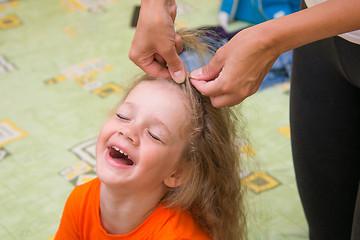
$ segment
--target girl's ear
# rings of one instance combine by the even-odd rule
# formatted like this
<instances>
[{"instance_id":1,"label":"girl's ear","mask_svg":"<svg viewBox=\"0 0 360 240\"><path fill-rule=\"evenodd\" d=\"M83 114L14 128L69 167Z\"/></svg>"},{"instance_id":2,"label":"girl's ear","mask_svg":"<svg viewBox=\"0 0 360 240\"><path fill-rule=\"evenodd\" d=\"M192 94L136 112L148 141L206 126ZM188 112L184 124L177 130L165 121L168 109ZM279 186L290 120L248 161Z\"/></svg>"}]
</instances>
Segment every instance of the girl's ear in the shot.
<instances>
[{"instance_id":1,"label":"girl's ear","mask_svg":"<svg viewBox=\"0 0 360 240\"><path fill-rule=\"evenodd\" d=\"M183 173L182 169L177 169L179 170L176 170L164 179L164 183L167 187L174 188L181 185L183 182Z\"/></svg>"}]
</instances>

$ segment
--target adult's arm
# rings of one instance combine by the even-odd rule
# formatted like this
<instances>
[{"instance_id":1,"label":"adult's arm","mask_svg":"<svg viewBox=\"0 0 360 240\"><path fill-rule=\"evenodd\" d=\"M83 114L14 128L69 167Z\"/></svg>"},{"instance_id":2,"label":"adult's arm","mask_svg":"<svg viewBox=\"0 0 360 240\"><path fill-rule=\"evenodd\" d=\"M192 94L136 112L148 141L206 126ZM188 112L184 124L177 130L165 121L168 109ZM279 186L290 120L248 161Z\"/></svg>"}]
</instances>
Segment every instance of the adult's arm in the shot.
<instances>
[{"instance_id":1,"label":"adult's arm","mask_svg":"<svg viewBox=\"0 0 360 240\"><path fill-rule=\"evenodd\" d=\"M235 105L241 102L247 97L255 93L258 89L262 81L280 54L308 43L354 30L360 29L360 0L329 0L316 6L282 17L271 20L254 26L241 31L222 47L217 51L213 59L205 66L192 72L191 75L191 80L194 86L204 95L210 96L213 106L218 107Z\"/></svg>"},{"instance_id":2,"label":"adult's arm","mask_svg":"<svg viewBox=\"0 0 360 240\"><path fill-rule=\"evenodd\" d=\"M142 0L138 22L136 30L129 53L129 58L137 65L150 75L156 77L171 77L178 83L185 81L185 67L183 62L177 53L182 50L182 44L181 37L175 33L174 23L176 15L176 10L177 8L175 0Z\"/></svg>"}]
</instances>

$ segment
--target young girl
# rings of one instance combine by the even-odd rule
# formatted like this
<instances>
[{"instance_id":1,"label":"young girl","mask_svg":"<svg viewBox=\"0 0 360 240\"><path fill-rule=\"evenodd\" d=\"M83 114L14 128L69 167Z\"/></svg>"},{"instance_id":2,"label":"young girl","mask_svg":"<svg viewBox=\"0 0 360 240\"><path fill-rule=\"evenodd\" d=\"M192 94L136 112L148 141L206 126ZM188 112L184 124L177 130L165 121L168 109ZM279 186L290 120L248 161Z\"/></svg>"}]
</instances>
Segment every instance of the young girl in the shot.
<instances>
[{"instance_id":1,"label":"young girl","mask_svg":"<svg viewBox=\"0 0 360 240\"><path fill-rule=\"evenodd\" d=\"M209 98L203 96L191 85L189 79L182 84L176 84L173 80L153 78L145 75L139 78L120 104L115 108L115 112L103 126L99 135L96 148L96 170L98 178L75 188L68 198L55 239L152 239L157 240L188 239L201 240L246 239L246 226L243 205L243 192L240 184L239 163L239 156L235 142L237 135L235 116L229 108L216 109L212 106Z\"/></svg>"}]
</instances>

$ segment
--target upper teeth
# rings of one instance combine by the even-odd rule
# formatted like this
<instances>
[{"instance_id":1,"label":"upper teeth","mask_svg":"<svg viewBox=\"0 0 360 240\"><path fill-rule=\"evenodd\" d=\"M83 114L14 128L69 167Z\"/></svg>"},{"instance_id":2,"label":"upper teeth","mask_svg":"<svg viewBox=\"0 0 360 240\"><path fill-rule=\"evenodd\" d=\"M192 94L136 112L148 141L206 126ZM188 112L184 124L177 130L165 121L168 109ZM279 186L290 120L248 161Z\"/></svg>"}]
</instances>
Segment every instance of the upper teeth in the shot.
<instances>
[{"instance_id":1,"label":"upper teeth","mask_svg":"<svg viewBox=\"0 0 360 240\"><path fill-rule=\"evenodd\" d=\"M122 154L123 154L128 157L128 155L116 146L112 146L113 149L120 152Z\"/></svg>"}]
</instances>

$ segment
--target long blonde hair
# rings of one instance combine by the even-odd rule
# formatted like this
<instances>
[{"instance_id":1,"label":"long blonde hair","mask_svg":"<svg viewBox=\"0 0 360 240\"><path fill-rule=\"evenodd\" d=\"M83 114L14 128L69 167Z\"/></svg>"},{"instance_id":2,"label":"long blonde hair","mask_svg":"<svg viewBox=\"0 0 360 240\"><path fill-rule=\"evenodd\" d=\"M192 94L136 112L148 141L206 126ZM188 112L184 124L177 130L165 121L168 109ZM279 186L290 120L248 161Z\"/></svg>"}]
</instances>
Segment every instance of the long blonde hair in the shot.
<instances>
[{"instance_id":1,"label":"long blonde hair","mask_svg":"<svg viewBox=\"0 0 360 240\"><path fill-rule=\"evenodd\" d=\"M168 79L169 83L176 85L182 89L189 103L189 119L190 130L188 146L181 161L183 167L184 181L181 185L175 188L170 188L162 201L168 208L179 208L189 211L197 224L215 240L242 240L247 239L247 232L244 205L244 191L240 177L240 166L241 162L239 148L236 143L240 139L245 139L242 135L242 129L238 129L239 123L238 118L230 107L216 108L212 107L210 97L204 96L193 87L188 78L183 84L176 84L173 80ZM199 41L199 36L202 40L205 33L196 31L184 30L180 31L185 47L193 49L197 54L210 53L211 49L205 42ZM157 79L147 75L141 75L131 86L129 92L142 81L149 81Z\"/></svg>"}]
</instances>

